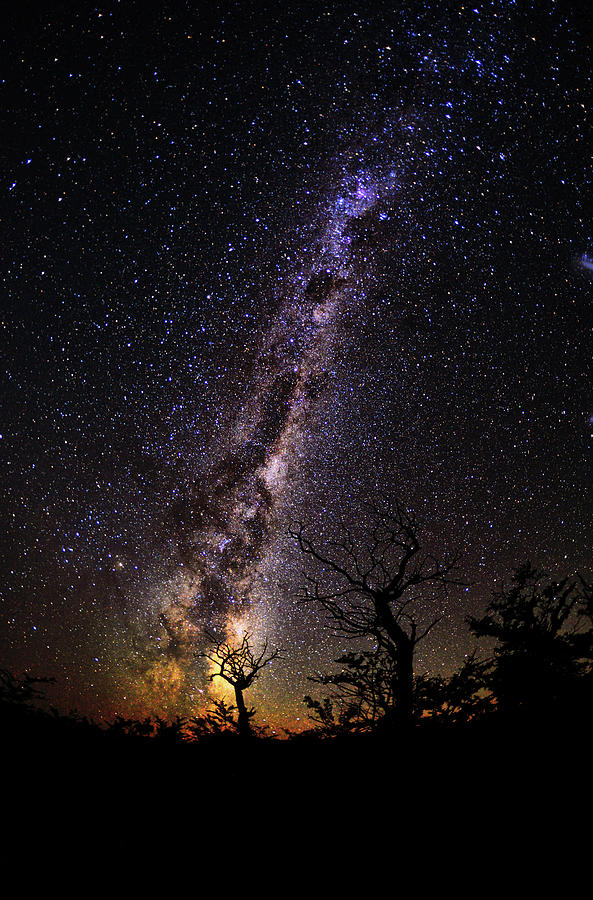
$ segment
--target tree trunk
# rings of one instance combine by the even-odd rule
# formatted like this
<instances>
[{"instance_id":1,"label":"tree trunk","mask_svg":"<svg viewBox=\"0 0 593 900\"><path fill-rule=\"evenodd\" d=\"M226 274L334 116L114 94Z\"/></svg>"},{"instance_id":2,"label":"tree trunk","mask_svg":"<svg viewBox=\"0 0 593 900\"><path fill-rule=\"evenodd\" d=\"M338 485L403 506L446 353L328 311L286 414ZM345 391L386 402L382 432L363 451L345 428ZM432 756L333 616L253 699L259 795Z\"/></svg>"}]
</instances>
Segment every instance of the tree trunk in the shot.
<instances>
[{"instance_id":1,"label":"tree trunk","mask_svg":"<svg viewBox=\"0 0 593 900\"><path fill-rule=\"evenodd\" d=\"M236 702L238 713L238 732L241 737L250 737L252 734L250 723L250 718L245 703L242 689L236 685L234 686Z\"/></svg>"},{"instance_id":2,"label":"tree trunk","mask_svg":"<svg viewBox=\"0 0 593 900\"><path fill-rule=\"evenodd\" d=\"M393 707L391 714L386 717L387 729L395 732L409 729L413 722L414 708L414 677L413 673L414 653L416 642L416 627L412 622L411 635L407 633L395 619L389 603L389 598L384 595L377 595L374 600L377 617L377 622L390 639L390 644L387 649L395 665L395 670L392 683Z\"/></svg>"},{"instance_id":3,"label":"tree trunk","mask_svg":"<svg viewBox=\"0 0 593 900\"><path fill-rule=\"evenodd\" d=\"M400 641L397 646L392 646L391 654L395 664L395 670L392 683L393 706L385 717L385 732L392 735L400 735L411 728L414 715L414 684L413 673L414 643Z\"/></svg>"},{"instance_id":4,"label":"tree trunk","mask_svg":"<svg viewBox=\"0 0 593 900\"><path fill-rule=\"evenodd\" d=\"M414 711L414 693L413 662L414 646L410 641L407 644L398 647L397 674L397 683L395 687L395 700L397 716L400 726L404 728L410 727L413 721Z\"/></svg>"}]
</instances>

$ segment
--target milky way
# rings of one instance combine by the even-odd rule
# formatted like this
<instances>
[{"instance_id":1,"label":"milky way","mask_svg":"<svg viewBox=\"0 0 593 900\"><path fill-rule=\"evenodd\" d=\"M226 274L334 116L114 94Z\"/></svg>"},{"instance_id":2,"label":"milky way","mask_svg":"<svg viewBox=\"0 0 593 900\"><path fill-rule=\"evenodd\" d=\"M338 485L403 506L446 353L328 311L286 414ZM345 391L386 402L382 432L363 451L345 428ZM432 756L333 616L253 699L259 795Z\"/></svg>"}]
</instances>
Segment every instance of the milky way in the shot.
<instances>
[{"instance_id":1,"label":"milky way","mask_svg":"<svg viewBox=\"0 0 593 900\"><path fill-rule=\"evenodd\" d=\"M481 609L492 588L528 555L550 571L591 567L593 359L591 287L591 56L588 6L567 13L551 1L523 14L514 3L493 0L475 5L346 3L315 11L296 5L263 10L183 4L148 15L146 4L71 5L26 21L16 12L4 13L6 76L2 82L7 171L3 184L6 359L2 440L6 532L1 584L6 613L2 647L7 666L56 675L58 703L109 717L116 712L186 714L204 703L209 690L202 652L205 632L231 635L244 629L286 651L252 692L261 715L278 724L302 717L308 675L329 667L342 646L298 600L303 562L287 533L290 522L304 521L322 542L340 519L365 530L366 501L399 499L415 509L432 550L462 549L471 589L454 598L419 665L432 671L451 671L470 649L464 616Z\"/></svg>"},{"instance_id":2,"label":"milky way","mask_svg":"<svg viewBox=\"0 0 593 900\"><path fill-rule=\"evenodd\" d=\"M229 428L228 445L210 471L198 479L177 509L180 553L187 568L197 576L198 590L192 601L211 627L218 614L228 614L229 605L249 602L254 572L268 548L270 534L276 527L286 481L298 473L298 459L311 405L319 398L338 340L339 323L345 304L355 302L356 292L353 264L356 238L352 236L353 222L372 215L398 187L395 170L380 178L363 171L347 180L333 204L326 229L316 251L315 264L309 272L296 274L289 296L283 298L255 362L252 386L236 422Z\"/></svg>"}]
</instances>

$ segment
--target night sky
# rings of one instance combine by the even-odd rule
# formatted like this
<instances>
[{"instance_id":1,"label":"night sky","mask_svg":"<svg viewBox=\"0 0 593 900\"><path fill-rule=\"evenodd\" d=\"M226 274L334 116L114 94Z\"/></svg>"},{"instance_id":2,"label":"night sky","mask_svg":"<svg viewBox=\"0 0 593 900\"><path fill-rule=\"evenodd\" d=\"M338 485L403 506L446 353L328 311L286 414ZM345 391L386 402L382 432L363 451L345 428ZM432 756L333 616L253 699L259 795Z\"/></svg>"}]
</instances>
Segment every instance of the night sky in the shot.
<instances>
[{"instance_id":1,"label":"night sky","mask_svg":"<svg viewBox=\"0 0 593 900\"><path fill-rule=\"evenodd\" d=\"M302 520L321 544L342 519L364 533L369 521L365 503L401 501L416 511L426 545L439 554L460 549L469 588L453 590L442 622L418 655L418 670L446 675L474 648L464 617L482 610L493 589L527 558L551 574L591 570L593 563L593 174L591 14L587 4L485 2L220 4L176 2L10 4L1 21L2 263L2 552L0 662L12 670L56 677L55 703L96 716L191 714L211 696L202 651L204 627L228 637L243 630L286 651L249 693L259 718L278 728L306 718L307 676L326 669L345 645L327 630L318 610L298 603L304 561L286 530Z\"/></svg>"}]
</instances>

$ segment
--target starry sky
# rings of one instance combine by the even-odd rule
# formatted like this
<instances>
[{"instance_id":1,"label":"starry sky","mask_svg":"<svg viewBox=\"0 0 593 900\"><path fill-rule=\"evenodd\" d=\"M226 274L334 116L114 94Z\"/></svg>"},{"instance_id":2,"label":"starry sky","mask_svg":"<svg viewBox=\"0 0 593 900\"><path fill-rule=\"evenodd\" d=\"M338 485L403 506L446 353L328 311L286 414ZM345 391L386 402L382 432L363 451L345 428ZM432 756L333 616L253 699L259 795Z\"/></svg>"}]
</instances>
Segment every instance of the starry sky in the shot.
<instances>
[{"instance_id":1,"label":"starry sky","mask_svg":"<svg viewBox=\"0 0 593 900\"><path fill-rule=\"evenodd\" d=\"M593 174L591 13L586 3L451 2L288 4L131 2L17 4L1 13L2 247L2 462L1 661L11 669L56 677L55 703L96 716L192 714L212 696L202 652L205 628L227 637L244 632L286 652L249 692L262 720L277 728L303 720L307 676L327 668L345 646L325 628L319 611L298 602L304 562L287 530L301 520L322 544L341 521L354 524L362 540L370 520L366 503L401 501L416 512L425 544L437 554L460 550L469 587L452 592L441 623L419 653L418 670L446 675L474 648L464 618L483 609L494 587L527 557L549 572L590 571L593 564Z\"/></svg>"}]
</instances>

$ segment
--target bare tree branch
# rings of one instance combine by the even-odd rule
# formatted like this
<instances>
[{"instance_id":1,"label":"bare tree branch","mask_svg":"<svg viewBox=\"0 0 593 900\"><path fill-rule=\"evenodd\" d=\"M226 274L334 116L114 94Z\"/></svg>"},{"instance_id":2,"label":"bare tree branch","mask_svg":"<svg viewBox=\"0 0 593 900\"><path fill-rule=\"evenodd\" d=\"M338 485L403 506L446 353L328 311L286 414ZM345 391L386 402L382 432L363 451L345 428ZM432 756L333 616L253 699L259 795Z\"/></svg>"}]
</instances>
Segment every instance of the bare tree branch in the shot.
<instances>
[{"instance_id":1,"label":"bare tree branch","mask_svg":"<svg viewBox=\"0 0 593 900\"><path fill-rule=\"evenodd\" d=\"M373 521L369 538L365 544L358 543L350 528L342 527L340 539L329 541L323 549L308 536L302 522L289 531L304 556L321 574L305 573L305 587L301 600L317 604L326 612L334 629L348 638L371 638L393 659L393 714L403 722L411 721L413 713L413 659L416 646L428 636L441 619L438 615L426 625L421 625L415 616L424 612L423 605L445 602L450 587L464 584L456 575L458 556L439 561L432 554L422 551L416 518L397 503L392 510L381 509L376 505L369 507Z\"/></svg>"},{"instance_id":2,"label":"bare tree branch","mask_svg":"<svg viewBox=\"0 0 593 900\"><path fill-rule=\"evenodd\" d=\"M280 648L268 653L268 641L265 640L259 652L253 650L250 644L250 635L245 632L240 644L234 645L224 640L218 640L211 633L207 632L208 637L214 645L212 650L203 652L204 658L208 659L216 668L209 676L210 682L218 677L227 682L234 690L238 713L238 723L239 733L243 736L249 736L252 732L250 724L250 720L255 713L255 709L247 709L244 699L243 692L249 688L258 677L262 670L276 659L280 658L283 652Z\"/></svg>"}]
</instances>

